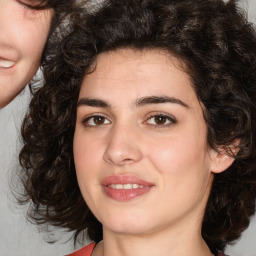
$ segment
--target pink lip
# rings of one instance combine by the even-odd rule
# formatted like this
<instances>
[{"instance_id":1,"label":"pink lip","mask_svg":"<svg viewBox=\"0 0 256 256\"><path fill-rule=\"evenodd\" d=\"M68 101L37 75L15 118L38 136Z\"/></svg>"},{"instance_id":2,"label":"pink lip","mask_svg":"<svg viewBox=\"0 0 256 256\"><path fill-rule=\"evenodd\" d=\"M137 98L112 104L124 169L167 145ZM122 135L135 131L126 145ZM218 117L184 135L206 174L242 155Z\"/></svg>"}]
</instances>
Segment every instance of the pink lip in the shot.
<instances>
[{"instance_id":1,"label":"pink lip","mask_svg":"<svg viewBox=\"0 0 256 256\"><path fill-rule=\"evenodd\" d=\"M104 178L101 183L103 187L103 189L106 195L112 199L119 201L127 201L132 199L143 195L147 193L151 190L154 185L153 184L134 176L131 176L120 175L116 176L109 176ZM141 188L125 189L115 189L108 186L112 184L123 184L121 185L128 184L137 184L144 187Z\"/></svg>"},{"instance_id":2,"label":"pink lip","mask_svg":"<svg viewBox=\"0 0 256 256\"><path fill-rule=\"evenodd\" d=\"M9 58L7 58L0 56L0 60L12 61L14 61Z\"/></svg>"},{"instance_id":3,"label":"pink lip","mask_svg":"<svg viewBox=\"0 0 256 256\"><path fill-rule=\"evenodd\" d=\"M1 55L0 53L0 59L10 61L17 62L18 58L18 56L13 54Z\"/></svg>"}]
</instances>

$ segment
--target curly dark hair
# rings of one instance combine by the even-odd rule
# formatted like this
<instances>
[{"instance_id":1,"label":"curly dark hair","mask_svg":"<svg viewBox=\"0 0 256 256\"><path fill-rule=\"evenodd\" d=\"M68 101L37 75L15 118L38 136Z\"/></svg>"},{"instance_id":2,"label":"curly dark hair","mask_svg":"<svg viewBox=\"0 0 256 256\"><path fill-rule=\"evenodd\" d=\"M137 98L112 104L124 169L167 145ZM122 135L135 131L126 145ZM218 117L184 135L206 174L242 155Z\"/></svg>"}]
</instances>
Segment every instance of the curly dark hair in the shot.
<instances>
[{"instance_id":1,"label":"curly dark hair","mask_svg":"<svg viewBox=\"0 0 256 256\"><path fill-rule=\"evenodd\" d=\"M226 244L238 238L243 230L249 226L250 217L255 213L256 180L256 34L252 24L248 22L234 0L225 3L220 0L107 0L97 4L92 1L87 1L72 29L57 48L55 53L43 64L45 82L43 88L35 88L35 92L22 127L22 134L24 145L20 153L20 157L26 199L32 201L29 213L30 218L38 224L49 223L53 225L67 228L76 232L75 239L79 233L87 229L90 238L98 243L102 238L102 226L90 211L80 192L77 181L73 157L73 141L77 103L82 79L90 69L99 54L123 48L146 49L163 49L184 62L188 73L192 79L199 101L204 105L204 116L208 129L208 144L216 150L221 147L236 160L225 172L215 175L205 213L202 226L202 235L213 253L224 249ZM239 152L235 155L234 150L237 140Z\"/></svg>"}]
</instances>

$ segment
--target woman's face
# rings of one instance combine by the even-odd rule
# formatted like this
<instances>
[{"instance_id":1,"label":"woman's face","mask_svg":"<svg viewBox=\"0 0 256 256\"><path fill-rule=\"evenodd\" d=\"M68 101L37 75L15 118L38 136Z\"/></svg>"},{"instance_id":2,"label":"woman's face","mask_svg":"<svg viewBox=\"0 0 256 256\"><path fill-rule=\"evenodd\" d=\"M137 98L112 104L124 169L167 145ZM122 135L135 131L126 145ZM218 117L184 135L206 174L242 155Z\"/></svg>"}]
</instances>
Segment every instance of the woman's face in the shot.
<instances>
[{"instance_id":1,"label":"woman's face","mask_svg":"<svg viewBox=\"0 0 256 256\"><path fill-rule=\"evenodd\" d=\"M52 14L51 10L46 10L38 11L29 9L15 0L0 0L0 81L0 108L3 107L11 101L25 86L32 78L38 69L43 48L46 41L49 30ZM37 3L40 1L34 0L27 0L23 3L30 4Z\"/></svg>"},{"instance_id":2,"label":"woman's face","mask_svg":"<svg viewBox=\"0 0 256 256\"><path fill-rule=\"evenodd\" d=\"M98 56L96 70L90 74L86 75L82 83L77 110L77 119L74 140L74 157L79 187L86 202L96 217L103 225L104 231L120 234L148 234L171 228L175 226L185 230L191 227L200 227L211 185L212 177L213 162L216 152L209 148L207 142L207 130L203 115L202 109L191 83L189 76L182 69L178 60L166 53L155 50L136 51L128 49L124 49L113 52L105 53Z\"/></svg>"}]
</instances>

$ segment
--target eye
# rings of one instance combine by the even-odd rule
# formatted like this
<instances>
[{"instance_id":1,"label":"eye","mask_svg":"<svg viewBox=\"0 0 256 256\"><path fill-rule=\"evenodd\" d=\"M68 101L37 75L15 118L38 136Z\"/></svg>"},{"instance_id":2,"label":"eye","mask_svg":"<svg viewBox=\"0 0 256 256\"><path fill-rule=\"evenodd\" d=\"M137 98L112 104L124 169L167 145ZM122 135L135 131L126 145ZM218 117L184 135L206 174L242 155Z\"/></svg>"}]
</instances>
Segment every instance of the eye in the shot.
<instances>
[{"instance_id":1,"label":"eye","mask_svg":"<svg viewBox=\"0 0 256 256\"><path fill-rule=\"evenodd\" d=\"M91 116L86 118L81 122L86 126L100 126L108 124L110 124L110 122L106 117L99 115L93 115L95 116Z\"/></svg>"},{"instance_id":2,"label":"eye","mask_svg":"<svg viewBox=\"0 0 256 256\"><path fill-rule=\"evenodd\" d=\"M39 6L38 5L39 1L28 1L28 0L26 1L16 0L22 7L26 9L30 9L32 10L37 9L35 8ZM37 2L37 4L34 3Z\"/></svg>"},{"instance_id":3,"label":"eye","mask_svg":"<svg viewBox=\"0 0 256 256\"><path fill-rule=\"evenodd\" d=\"M167 127L175 123L176 123L176 122L175 118L171 117L167 115L161 114L151 115L147 120L147 123L151 125L163 127Z\"/></svg>"}]
</instances>

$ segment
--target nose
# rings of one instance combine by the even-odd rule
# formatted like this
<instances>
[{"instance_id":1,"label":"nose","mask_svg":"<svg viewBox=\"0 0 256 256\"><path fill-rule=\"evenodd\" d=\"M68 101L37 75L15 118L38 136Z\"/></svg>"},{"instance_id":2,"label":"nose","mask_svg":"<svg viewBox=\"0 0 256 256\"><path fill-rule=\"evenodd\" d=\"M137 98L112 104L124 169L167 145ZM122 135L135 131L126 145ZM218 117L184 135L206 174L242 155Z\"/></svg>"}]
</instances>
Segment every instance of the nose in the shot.
<instances>
[{"instance_id":1,"label":"nose","mask_svg":"<svg viewBox=\"0 0 256 256\"><path fill-rule=\"evenodd\" d=\"M104 153L104 160L108 163L112 165L123 166L123 165L132 164L140 161L143 157L140 139L141 136L137 128L132 128L127 126L119 127L114 127L110 132L106 149Z\"/></svg>"}]
</instances>

